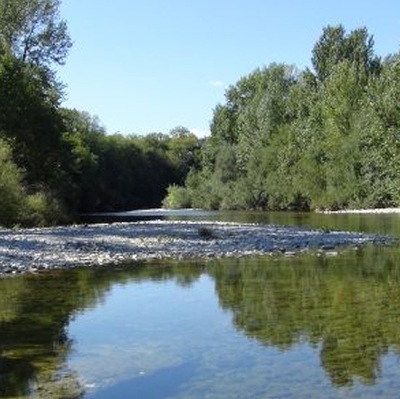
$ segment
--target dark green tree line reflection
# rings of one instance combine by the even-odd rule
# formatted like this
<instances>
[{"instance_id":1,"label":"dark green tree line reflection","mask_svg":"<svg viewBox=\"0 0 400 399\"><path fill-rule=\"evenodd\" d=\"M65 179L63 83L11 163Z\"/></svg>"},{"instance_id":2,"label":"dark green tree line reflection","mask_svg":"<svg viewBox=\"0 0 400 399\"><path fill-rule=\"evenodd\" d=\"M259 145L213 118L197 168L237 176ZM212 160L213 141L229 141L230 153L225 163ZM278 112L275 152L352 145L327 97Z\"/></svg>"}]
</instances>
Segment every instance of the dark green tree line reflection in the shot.
<instances>
[{"instance_id":1,"label":"dark green tree line reflection","mask_svg":"<svg viewBox=\"0 0 400 399\"><path fill-rule=\"evenodd\" d=\"M126 284L133 281L161 281L173 279L180 286L190 286L202 273L202 267L184 265L176 265L172 264L148 265L135 264L133 268L78 270L50 273L37 276L0 280L0 398L25 398L30 395L41 398L64 399L78 399L84 397L85 393L76 375L65 369L65 360L71 349L71 340L68 336L67 327L76 314L83 310L97 305L114 284Z\"/></svg>"},{"instance_id":2,"label":"dark green tree line reflection","mask_svg":"<svg viewBox=\"0 0 400 399\"><path fill-rule=\"evenodd\" d=\"M271 345L285 350L305 340L320 348L321 364L329 375L333 383L339 386L351 384L357 378L367 383L374 383L379 375L382 356L392 350L398 353L400 348L400 260L395 249L367 248L359 251L350 252L344 256L332 258L312 256L306 256L295 259L278 258L270 261L241 259L217 262L209 269L216 282L216 289L222 307L233 311L233 322L237 329L266 345Z\"/></svg>"},{"instance_id":3,"label":"dark green tree line reflection","mask_svg":"<svg viewBox=\"0 0 400 399\"><path fill-rule=\"evenodd\" d=\"M299 343L308 342L319 351L321 365L336 386L351 385L356 379L372 385L379 378L382 359L390 350L400 355L400 259L397 248L366 247L360 250L351 250L337 257L307 255L291 258L282 257L238 259L227 259L209 262L164 262L160 264L146 263L123 267L66 271L14 279L0 280L0 398L26 398L31 392L43 397L78 399L85 396L84 387L80 386L78 376L65 369L66 359L71 350L71 339L68 335L68 326L75 316L86 309L97 306L115 284L122 285L138 282L151 282L175 281L178 286L189 287L206 271L215 281L216 293L222 308L232 313L234 328L263 345L289 350Z\"/></svg>"}]
</instances>

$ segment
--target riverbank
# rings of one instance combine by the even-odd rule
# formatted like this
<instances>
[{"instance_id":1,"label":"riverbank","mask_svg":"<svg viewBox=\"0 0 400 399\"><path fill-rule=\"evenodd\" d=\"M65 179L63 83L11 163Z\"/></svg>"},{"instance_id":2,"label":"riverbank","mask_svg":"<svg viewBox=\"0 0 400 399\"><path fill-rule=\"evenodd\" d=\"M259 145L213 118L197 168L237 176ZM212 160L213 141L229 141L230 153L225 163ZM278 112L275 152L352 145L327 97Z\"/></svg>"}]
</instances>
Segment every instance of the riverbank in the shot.
<instances>
[{"instance_id":1,"label":"riverbank","mask_svg":"<svg viewBox=\"0 0 400 399\"><path fill-rule=\"evenodd\" d=\"M185 259L274 254L283 254L290 255L311 249L334 252L335 248L346 245L359 245L369 242L389 243L388 238L359 233L319 231L302 228L215 222L147 221L141 222L70 226L28 229L0 229L0 276L62 268L119 263L130 260L135 261L167 258L176 259Z\"/></svg>"},{"instance_id":2,"label":"riverbank","mask_svg":"<svg viewBox=\"0 0 400 399\"><path fill-rule=\"evenodd\" d=\"M400 214L400 208L377 208L373 209L351 209L332 211L327 210L321 211L317 211L318 213L331 214Z\"/></svg>"}]
</instances>

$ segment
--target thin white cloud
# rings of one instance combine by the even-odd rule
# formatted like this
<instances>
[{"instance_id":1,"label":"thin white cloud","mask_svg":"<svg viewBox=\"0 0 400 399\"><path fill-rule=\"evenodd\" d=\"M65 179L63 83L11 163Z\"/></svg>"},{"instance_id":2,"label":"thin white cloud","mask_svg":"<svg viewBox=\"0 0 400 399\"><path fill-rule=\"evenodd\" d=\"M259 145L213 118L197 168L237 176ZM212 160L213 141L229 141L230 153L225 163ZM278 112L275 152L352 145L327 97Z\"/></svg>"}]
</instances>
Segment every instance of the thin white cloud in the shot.
<instances>
[{"instance_id":1,"label":"thin white cloud","mask_svg":"<svg viewBox=\"0 0 400 399\"><path fill-rule=\"evenodd\" d=\"M208 83L213 87L222 87L224 86L224 82L220 80L213 80Z\"/></svg>"}]
</instances>

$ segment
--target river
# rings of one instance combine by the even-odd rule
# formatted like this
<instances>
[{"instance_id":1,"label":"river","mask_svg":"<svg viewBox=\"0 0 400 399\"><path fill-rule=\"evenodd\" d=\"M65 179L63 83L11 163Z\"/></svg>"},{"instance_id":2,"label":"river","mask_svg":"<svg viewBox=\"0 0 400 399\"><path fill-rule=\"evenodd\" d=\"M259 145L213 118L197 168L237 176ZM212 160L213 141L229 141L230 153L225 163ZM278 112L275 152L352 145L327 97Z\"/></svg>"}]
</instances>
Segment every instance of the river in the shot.
<instances>
[{"instance_id":1,"label":"river","mask_svg":"<svg viewBox=\"0 0 400 399\"><path fill-rule=\"evenodd\" d=\"M291 257L265 257L200 261L165 261L137 263L114 269L107 268L64 270L0 280L0 398L104 399L111 398L397 398L400 391L400 256L399 246L387 247L369 245L357 250L352 249L335 256L300 255ZM331 215L288 213L219 213L188 212L184 213L131 214L113 215L119 219L146 218L199 219L309 226L313 228L349 230L400 236L400 215Z\"/></svg>"}]
</instances>

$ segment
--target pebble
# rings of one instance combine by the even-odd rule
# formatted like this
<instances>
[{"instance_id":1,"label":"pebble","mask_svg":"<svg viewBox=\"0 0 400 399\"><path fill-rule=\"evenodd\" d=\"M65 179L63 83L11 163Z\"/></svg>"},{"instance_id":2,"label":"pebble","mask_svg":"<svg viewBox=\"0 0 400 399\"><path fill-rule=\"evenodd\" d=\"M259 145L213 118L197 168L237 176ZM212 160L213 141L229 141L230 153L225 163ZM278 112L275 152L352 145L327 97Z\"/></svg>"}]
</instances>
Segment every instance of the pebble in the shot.
<instances>
[{"instance_id":1,"label":"pebble","mask_svg":"<svg viewBox=\"0 0 400 399\"><path fill-rule=\"evenodd\" d=\"M141 260L171 258L178 259L238 256L282 254L291 256L313 249L324 250L329 257L337 254L337 247L345 245L360 245L368 242L386 244L391 242L390 238L381 236L335 231L327 232L295 227L288 227L268 225L209 222L175 221L146 221L141 222L98 224L83 226L68 226L37 229L0 229L0 276L60 268L118 263L128 260ZM201 233L205 229L210 230L217 239L204 238Z\"/></svg>"}]
</instances>

